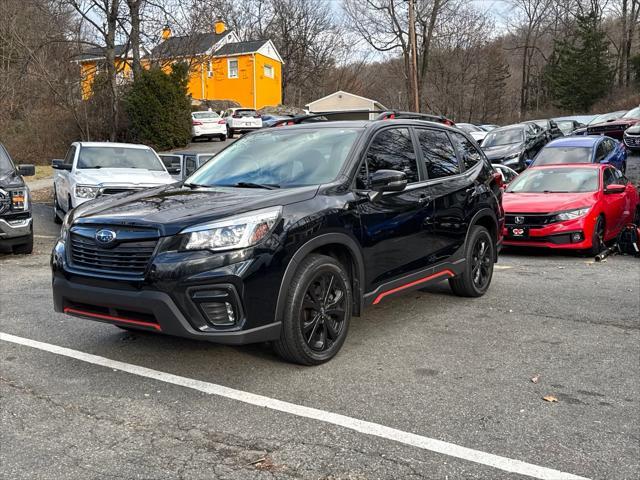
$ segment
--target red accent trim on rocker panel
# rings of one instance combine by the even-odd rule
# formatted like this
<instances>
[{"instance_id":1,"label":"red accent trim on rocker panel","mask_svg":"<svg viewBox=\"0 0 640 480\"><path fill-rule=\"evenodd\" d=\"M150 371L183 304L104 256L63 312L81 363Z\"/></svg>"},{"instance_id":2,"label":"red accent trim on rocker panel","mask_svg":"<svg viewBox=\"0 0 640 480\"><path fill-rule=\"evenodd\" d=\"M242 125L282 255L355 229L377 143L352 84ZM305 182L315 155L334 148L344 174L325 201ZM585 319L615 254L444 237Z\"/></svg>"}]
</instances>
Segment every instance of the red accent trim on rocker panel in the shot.
<instances>
[{"instance_id":1,"label":"red accent trim on rocker panel","mask_svg":"<svg viewBox=\"0 0 640 480\"><path fill-rule=\"evenodd\" d=\"M392 289L386 291L379 294L376 298L373 303L374 305L379 303L383 298L387 296L411 287L431 280L441 276L446 275L449 277L453 277L456 275L451 270L446 269L431 275L411 282Z\"/></svg>"},{"instance_id":2,"label":"red accent trim on rocker panel","mask_svg":"<svg viewBox=\"0 0 640 480\"><path fill-rule=\"evenodd\" d=\"M65 307L63 311L64 313L68 313L80 315L102 319L111 321L124 323L141 326L153 328L158 331L162 331L159 325L153 323L113 316L91 312Z\"/></svg>"}]
</instances>

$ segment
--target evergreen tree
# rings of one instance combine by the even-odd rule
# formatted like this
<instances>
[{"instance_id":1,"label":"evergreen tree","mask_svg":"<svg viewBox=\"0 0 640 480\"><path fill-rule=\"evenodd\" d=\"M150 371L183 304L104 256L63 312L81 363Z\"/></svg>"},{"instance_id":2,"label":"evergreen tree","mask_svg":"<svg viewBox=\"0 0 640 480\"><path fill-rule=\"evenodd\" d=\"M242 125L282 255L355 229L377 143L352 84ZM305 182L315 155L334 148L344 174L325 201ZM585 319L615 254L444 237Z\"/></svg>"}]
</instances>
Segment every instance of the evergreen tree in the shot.
<instances>
[{"instance_id":1,"label":"evergreen tree","mask_svg":"<svg viewBox=\"0 0 640 480\"><path fill-rule=\"evenodd\" d=\"M613 71L608 59L608 42L605 32L599 28L597 15L593 12L587 15L577 17L577 28L573 38L560 40L555 42L553 55L546 69L546 84L549 96L557 107L573 112L586 112L598 100L605 96L610 88L613 76Z\"/></svg>"},{"instance_id":2,"label":"evergreen tree","mask_svg":"<svg viewBox=\"0 0 640 480\"><path fill-rule=\"evenodd\" d=\"M171 72L167 74L157 67L142 71L138 78L134 81L124 100L128 117L131 135L134 141L147 144L158 150L163 150L184 146L191 140L191 101L187 93L188 73L188 65L181 63L173 64Z\"/></svg>"}]
</instances>

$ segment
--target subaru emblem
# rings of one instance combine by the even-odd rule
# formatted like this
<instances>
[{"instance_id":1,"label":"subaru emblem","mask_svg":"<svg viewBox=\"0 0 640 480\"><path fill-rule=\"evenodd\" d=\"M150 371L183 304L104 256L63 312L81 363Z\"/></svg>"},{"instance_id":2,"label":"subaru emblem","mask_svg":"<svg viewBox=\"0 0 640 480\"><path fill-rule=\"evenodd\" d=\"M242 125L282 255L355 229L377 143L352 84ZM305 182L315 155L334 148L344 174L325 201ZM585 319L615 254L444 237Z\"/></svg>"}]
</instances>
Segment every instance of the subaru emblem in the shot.
<instances>
[{"instance_id":1,"label":"subaru emblem","mask_svg":"<svg viewBox=\"0 0 640 480\"><path fill-rule=\"evenodd\" d=\"M518 224L524 224L525 220L526 219L522 216L516 216L515 219L515 223Z\"/></svg>"},{"instance_id":2,"label":"subaru emblem","mask_svg":"<svg viewBox=\"0 0 640 480\"><path fill-rule=\"evenodd\" d=\"M116 237L116 232L108 229L101 229L96 232L95 238L98 243L103 246L107 246L111 244L115 241Z\"/></svg>"}]
</instances>

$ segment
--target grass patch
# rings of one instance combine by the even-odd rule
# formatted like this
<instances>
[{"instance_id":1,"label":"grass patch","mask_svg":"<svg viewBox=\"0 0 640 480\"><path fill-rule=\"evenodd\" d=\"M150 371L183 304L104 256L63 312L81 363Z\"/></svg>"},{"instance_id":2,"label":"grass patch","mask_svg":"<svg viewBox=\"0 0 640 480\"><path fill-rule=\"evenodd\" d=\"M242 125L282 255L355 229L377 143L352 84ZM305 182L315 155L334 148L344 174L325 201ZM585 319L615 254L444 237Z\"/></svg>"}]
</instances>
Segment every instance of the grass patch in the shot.
<instances>
[{"instance_id":1,"label":"grass patch","mask_svg":"<svg viewBox=\"0 0 640 480\"><path fill-rule=\"evenodd\" d=\"M45 166L41 166L37 165L39 166L35 166L35 176L27 177L28 180L38 180L40 179L53 177L53 170L52 166L49 165Z\"/></svg>"}]
</instances>

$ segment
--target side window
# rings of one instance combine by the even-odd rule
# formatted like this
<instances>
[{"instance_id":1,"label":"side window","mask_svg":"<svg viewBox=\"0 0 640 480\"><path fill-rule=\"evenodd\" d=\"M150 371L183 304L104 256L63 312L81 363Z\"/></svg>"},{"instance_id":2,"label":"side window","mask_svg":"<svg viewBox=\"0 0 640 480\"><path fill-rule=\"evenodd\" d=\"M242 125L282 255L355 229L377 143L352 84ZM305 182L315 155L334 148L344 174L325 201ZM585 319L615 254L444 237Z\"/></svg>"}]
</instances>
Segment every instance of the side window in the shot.
<instances>
[{"instance_id":1,"label":"side window","mask_svg":"<svg viewBox=\"0 0 640 480\"><path fill-rule=\"evenodd\" d=\"M75 156L76 148L76 147L72 145L68 150L63 163L71 165L73 162Z\"/></svg>"},{"instance_id":2,"label":"side window","mask_svg":"<svg viewBox=\"0 0 640 480\"><path fill-rule=\"evenodd\" d=\"M603 184L605 188L609 186L610 185L617 183L616 182L614 171L612 168L607 168L604 170L603 177Z\"/></svg>"},{"instance_id":3,"label":"side window","mask_svg":"<svg viewBox=\"0 0 640 480\"><path fill-rule=\"evenodd\" d=\"M185 175L188 176L192 174L197 168L197 165L196 158L192 156L189 156L185 158Z\"/></svg>"},{"instance_id":4,"label":"side window","mask_svg":"<svg viewBox=\"0 0 640 480\"><path fill-rule=\"evenodd\" d=\"M464 136L458 133L452 133L453 138L462 154L463 163L466 170L469 170L482 160L482 155L478 149Z\"/></svg>"},{"instance_id":5,"label":"side window","mask_svg":"<svg viewBox=\"0 0 640 480\"><path fill-rule=\"evenodd\" d=\"M442 131L426 129L417 129L419 142L429 179L435 179L458 174L460 173L460 168L456 154L452 144L446 132Z\"/></svg>"},{"instance_id":6,"label":"side window","mask_svg":"<svg viewBox=\"0 0 640 480\"><path fill-rule=\"evenodd\" d=\"M366 159L358 174L358 188L367 188L369 184L369 176L376 171L385 169L401 171L405 173L408 183L417 182L419 179L415 152L410 134L408 128L391 128L378 133L370 145L366 155Z\"/></svg>"},{"instance_id":7,"label":"side window","mask_svg":"<svg viewBox=\"0 0 640 480\"><path fill-rule=\"evenodd\" d=\"M596 155L595 160L596 163L601 161L605 159L607 155L607 154L604 141L603 141L598 144L596 151Z\"/></svg>"}]
</instances>

